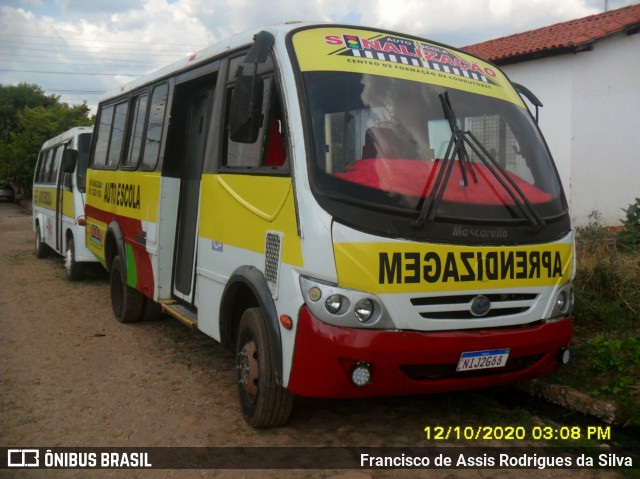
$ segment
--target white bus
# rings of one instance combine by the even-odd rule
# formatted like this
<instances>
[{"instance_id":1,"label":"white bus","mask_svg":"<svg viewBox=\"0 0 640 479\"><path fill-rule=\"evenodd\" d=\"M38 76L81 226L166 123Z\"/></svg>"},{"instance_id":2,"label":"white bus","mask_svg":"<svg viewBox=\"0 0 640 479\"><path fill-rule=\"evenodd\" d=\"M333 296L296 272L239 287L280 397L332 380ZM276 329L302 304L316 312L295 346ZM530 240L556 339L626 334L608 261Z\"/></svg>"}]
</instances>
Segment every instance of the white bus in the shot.
<instances>
[{"instance_id":1,"label":"white bus","mask_svg":"<svg viewBox=\"0 0 640 479\"><path fill-rule=\"evenodd\" d=\"M96 257L85 247L85 218L84 214L86 173L93 127L75 127L45 142L41 148L34 173L33 188L33 227L35 235L35 253L38 258L47 257L52 250L63 256L67 279L76 281L82 277L85 263L96 262Z\"/></svg>"},{"instance_id":2,"label":"white bus","mask_svg":"<svg viewBox=\"0 0 640 479\"><path fill-rule=\"evenodd\" d=\"M429 393L507 384L550 373L567 361L572 328L574 240L566 201L554 163L535 121L511 83L498 68L457 49L412 36L357 26L297 24L272 27L233 37L108 94L99 105L88 173L87 230L89 248L111 273L111 297L114 313L121 322L138 321L160 304L163 310L234 350L239 400L246 421L255 428L283 424L290 415L293 396L337 398Z\"/></svg>"}]
</instances>

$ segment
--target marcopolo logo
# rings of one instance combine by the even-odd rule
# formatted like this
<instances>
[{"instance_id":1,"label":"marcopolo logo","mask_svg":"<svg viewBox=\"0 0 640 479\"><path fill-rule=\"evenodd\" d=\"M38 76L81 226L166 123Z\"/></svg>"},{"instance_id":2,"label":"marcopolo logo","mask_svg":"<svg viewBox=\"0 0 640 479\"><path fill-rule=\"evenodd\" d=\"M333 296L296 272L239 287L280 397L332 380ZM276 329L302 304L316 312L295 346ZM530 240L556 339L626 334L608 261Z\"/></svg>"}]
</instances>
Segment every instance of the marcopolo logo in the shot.
<instances>
[{"instance_id":1,"label":"marcopolo logo","mask_svg":"<svg viewBox=\"0 0 640 479\"><path fill-rule=\"evenodd\" d=\"M477 228L456 226L453 231L452 235L453 237L489 239L504 239L508 238L508 231L504 228Z\"/></svg>"}]
</instances>

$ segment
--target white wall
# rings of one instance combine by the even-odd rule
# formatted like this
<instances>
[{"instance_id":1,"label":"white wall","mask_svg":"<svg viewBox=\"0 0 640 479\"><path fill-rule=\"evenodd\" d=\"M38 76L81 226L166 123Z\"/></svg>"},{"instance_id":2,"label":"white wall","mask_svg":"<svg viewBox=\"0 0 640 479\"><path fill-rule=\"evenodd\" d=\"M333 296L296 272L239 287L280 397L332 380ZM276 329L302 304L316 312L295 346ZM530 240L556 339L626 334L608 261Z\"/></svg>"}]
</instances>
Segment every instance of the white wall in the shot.
<instances>
[{"instance_id":1,"label":"white wall","mask_svg":"<svg viewBox=\"0 0 640 479\"><path fill-rule=\"evenodd\" d=\"M601 212L604 225L618 226L627 206L640 196L640 35L619 35L595 43L593 50L574 54L568 54L505 66L503 69L511 79L526 86L534 92L544 105L540 113L540 124L559 171L570 204L572 220L578 225L587 223L589 214L595 210Z\"/></svg>"},{"instance_id":2,"label":"white wall","mask_svg":"<svg viewBox=\"0 0 640 479\"><path fill-rule=\"evenodd\" d=\"M576 55L574 72L573 129L574 130L572 164L574 216L583 216L595 209L602 213L605 224L620 225L619 220L625 215L621 210L640 197L640 35L627 36L622 34L596 44L593 51Z\"/></svg>"}]
</instances>

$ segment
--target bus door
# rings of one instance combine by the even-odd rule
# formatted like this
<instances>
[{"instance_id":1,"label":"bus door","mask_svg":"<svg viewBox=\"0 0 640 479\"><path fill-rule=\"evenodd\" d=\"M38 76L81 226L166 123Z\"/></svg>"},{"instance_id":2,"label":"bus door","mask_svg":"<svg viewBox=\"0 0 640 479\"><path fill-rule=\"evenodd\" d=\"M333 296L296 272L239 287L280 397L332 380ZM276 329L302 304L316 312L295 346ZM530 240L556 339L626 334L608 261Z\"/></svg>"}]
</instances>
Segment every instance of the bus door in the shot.
<instances>
[{"instance_id":1,"label":"bus door","mask_svg":"<svg viewBox=\"0 0 640 479\"><path fill-rule=\"evenodd\" d=\"M178 208L178 221L176 231L173 288L174 295L191 304L194 302L195 282L195 276L200 188L208 127L210 118L214 88L213 84L207 88L203 88L193 91L188 98L188 112L184 136L186 143L183 147L180 194Z\"/></svg>"},{"instance_id":2,"label":"bus door","mask_svg":"<svg viewBox=\"0 0 640 479\"><path fill-rule=\"evenodd\" d=\"M64 151L69 144L57 146L55 153L53 174L55 174L55 196L56 200L55 209L55 218L54 235L55 249L59 252L63 252L64 245L63 242L63 226L64 221L63 217L64 199L64 184L65 174L62 167L62 156Z\"/></svg>"}]
</instances>

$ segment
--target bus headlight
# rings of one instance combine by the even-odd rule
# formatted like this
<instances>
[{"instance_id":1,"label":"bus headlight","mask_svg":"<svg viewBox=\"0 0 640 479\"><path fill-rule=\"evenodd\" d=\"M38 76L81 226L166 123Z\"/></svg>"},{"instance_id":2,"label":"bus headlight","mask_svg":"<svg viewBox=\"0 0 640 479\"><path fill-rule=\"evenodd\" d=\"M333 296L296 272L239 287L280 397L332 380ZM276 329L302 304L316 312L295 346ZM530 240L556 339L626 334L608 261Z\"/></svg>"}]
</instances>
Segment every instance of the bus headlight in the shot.
<instances>
[{"instance_id":1,"label":"bus headlight","mask_svg":"<svg viewBox=\"0 0 640 479\"><path fill-rule=\"evenodd\" d=\"M558 290L554 299L550 316L549 317L549 321L557 321L571 315L575 302L573 285L569 283Z\"/></svg>"},{"instance_id":2,"label":"bus headlight","mask_svg":"<svg viewBox=\"0 0 640 479\"><path fill-rule=\"evenodd\" d=\"M569 301L568 294L566 290L564 290L559 292L556 298L556 302L555 307L558 311L563 312L565 311Z\"/></svg>"},{"instance_id":3,"label":"bus headlight","mask_svg":"<svg viewBox=\"0 0 640 479\"><path fill-rule=\"evenodd\" d=\"M354 310L354 314L361 323L368 321L373 315L374 311L374 307L373 303L370 299L366 298L359 301L356 305Z\"/></svg>"},{"instance_id":4,"label":"bus headlight","mask_svg":"<svg viewBox=\"0 0 640 479\"><path fill-rule=\"evenodd\" d=\"M344 303L349 303L344 296L337 294L333 294L327 298L325 302L325 306L328 312L332 314L339 314L343 308L343 306L348 306Z\"/></svg>"},{"instance_id":5,"label":"bus headlight","mask_svg":"<svg viewBox=\"0 0 640 479\"><path fill-rule=\"evenodd\" d=\"M390 317L381 299L373 294L361 291L339 287L335 284L329 283L300 275L299 279L302 294L305 304L315 318L325 323L337 326L350 328L397 329Z\"/></svg>"}]
</instances>

